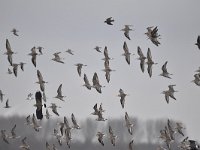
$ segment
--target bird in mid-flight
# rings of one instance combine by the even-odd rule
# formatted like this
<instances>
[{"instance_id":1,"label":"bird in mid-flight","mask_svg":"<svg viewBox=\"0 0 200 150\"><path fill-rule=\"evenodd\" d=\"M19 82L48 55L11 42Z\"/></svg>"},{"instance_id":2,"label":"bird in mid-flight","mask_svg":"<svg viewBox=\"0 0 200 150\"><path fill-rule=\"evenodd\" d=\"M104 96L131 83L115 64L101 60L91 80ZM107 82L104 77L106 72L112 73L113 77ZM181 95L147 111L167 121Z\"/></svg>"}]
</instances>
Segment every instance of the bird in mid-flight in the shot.
<instances>
[{"instance_id":1,"label":"bird in mid-flight","mask_svg":"<svg viewBox=\"0 0 200 150\"><path fill-rule=\"evenodd\" d=\"M16 36L20 36L16 33L19 32L17 29L13 28L11 32Z\"/></svg>"},{"instance_id":2,"label":"bird in mid-flight","mask_svg":"<svg viewBox=\"0 0 200 150\"><path fill-rule=\"evenodd\" d=\"M108 18L103 22L106 23L109 25L114 25L112 24L114 21L115 20L111 18L113 17L110 17Z\"/></svg>"}]
</instances>

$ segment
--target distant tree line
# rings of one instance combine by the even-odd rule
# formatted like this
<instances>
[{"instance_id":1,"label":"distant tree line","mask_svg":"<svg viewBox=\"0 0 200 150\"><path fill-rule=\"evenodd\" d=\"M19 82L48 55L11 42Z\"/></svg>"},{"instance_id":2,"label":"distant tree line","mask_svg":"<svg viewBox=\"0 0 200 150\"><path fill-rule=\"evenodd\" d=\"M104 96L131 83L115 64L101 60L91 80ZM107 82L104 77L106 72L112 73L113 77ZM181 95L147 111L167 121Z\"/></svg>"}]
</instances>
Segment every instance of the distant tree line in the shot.
<instances>
[{"instance_id":1,"label":"distant tree line","mask_svg":"<svg viewBox=\"0 0 200 150\"><path fill-rule=\"evenodd\" d=\"M71 149L77 149L75 150L81 149L94 150L103 149L102 145L98 141L96 135L97 132L100 131L106 135L104 139L105 144L104 149L128 149L128 144L133 138L135 150L136 149L146 150L145 149L151 150L155 150L158 145L162 142L159 138L160 134L160 130L161 130L165 127L167 119L152 120L142 121L137 118L130 118L134 123L134 131L132 137L128 132L125 126L124 118L116 119L110 119L104 122L99 122L94 119L88 118L85 120L77 120L81 126L81 130L72 130L72 136ZM51 144L55 144L58 150L68 149L67 145L64 142L62 146L59 145L57 140L53 135L54 128L59 129L58 120L51 118L48 120L43 119L43 120L38 122L43 127L37 133L31 126L27 125L25 120L26 116L23 117L19 116L13 116L11 117L0 117L0 130L6 130L6 133L9 134L13 126L16 124L16 134L21 137L18 139L9 139L9 144L5 143L1 137L0 142L0 150L14 150L18 149L21 144L21 140L23 137L27 137L27 143L29 143L30 149L37 150L35 149L41 150L46 149L45 146L46 141ZM110 140L108 136L108 128L109 124L113 129L118 138L117 138L115 147L111 146ZM180 137L177 137L179 143L182 139L181 135ZM176 150L176 148L178 143L175 142L174 146ZM63 121L62 118L59 120ZM71 123L69 119L69 123Z\"/></svg>"}]
</instances>

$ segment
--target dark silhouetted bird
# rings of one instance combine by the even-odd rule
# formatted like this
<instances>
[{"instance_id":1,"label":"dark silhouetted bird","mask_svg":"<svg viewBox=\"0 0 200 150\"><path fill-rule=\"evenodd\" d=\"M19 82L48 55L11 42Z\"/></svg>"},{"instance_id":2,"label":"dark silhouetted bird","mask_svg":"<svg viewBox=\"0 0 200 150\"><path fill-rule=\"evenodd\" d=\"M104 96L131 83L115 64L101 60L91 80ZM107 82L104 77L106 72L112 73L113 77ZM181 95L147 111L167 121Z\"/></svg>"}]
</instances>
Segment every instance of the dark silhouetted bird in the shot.
<instances>
[{"instance_id":1,"label":"dark silhouetted bird","mask_svg":"<svg viewBox=\"0 0 200 150\"><path fill-rule=\"evenodd\" d=\"M107 18L104 22L105 23L107 23L109 25L113 25L112 22L114 22L114 18L113 20L112 17Z\"/></svg>"},{"instance_id":2,"label":"dark silhouetted bird","mask_svg":"<svg viewBox=\"0 0 200 150\"><path fill-rule=\"evenodd\" d=\"M42 107L42 95L40 91L39 91L35 93L36 105L37 109L36 107L36 115L37 119L42 119L43 118Z\"/></svg>"}]
</instances>

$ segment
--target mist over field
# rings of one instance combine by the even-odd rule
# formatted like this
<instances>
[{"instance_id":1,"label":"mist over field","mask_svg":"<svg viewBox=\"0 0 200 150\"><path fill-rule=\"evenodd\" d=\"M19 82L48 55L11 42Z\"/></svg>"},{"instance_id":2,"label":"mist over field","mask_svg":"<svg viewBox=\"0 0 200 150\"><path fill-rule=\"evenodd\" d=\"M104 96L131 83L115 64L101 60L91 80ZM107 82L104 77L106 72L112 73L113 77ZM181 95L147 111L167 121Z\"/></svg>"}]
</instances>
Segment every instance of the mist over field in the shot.
<instances>
[{"instance_id":1,"label":"mist over field","mask_svg":"<svg viewBox=\"0 0 200 150\"><path fill-rule=\"evenodd\" d=\"M107 149L128 149L129 142L133 139L134 141L134 149L140 149L144 150L146 149L150 150L154 150L160 145L164 145L161 139L158 138L160 135L159 131L163 129L166 124L166 119L151 120L143 121L137 118L133 118L129 118L134 121L135 127L134 125L133 137L129 134L126 127L125 128L125 123L124 118L116 119L112 119L106 122L97 122L94 118L90 118L83 120L78 121L82 129L77 130L73 129L72 132L72 139L71 148L72 150L85 149L90 150L94 149L99 150L104 148ZM42 126L39 132L35 131L32 126L27 125L25 120L26 116L22 117L18 116L14 116L8 118L0 117L0 130L5 129L7 134L11 134L10 131L12 127L16 124L16 134L21 137L18 139L9 139L9 144L5 143L1 138L0 143L0 149L3 150L3 149L10 150L17 149L21 144L22 138L27 137L27 142L30 146L31 149L45 149L46 140L50 145L55 144L58 150L68 149L67 145L64 141L61 147L53 134L53 128L59 129L58 122L63 121L63 118L56 119L51 117L49 120L44 119L38 123ZM111 125L114 131L117 136L116 145L115 147L111 145L110 140L108 136L108 125ZM105 146L103 147L98 141L96 135L97 131L100 131L106 134L104 140ZM179 142L183 140L183 137L179 135L175 135L176 141L172 145L173 149L178 149ZM187 131L185 130L184 132L187 136ZM174 126L175 122L171 120ZM68 123L71 123L70 119Z\"/></svg>"}]
</instances>

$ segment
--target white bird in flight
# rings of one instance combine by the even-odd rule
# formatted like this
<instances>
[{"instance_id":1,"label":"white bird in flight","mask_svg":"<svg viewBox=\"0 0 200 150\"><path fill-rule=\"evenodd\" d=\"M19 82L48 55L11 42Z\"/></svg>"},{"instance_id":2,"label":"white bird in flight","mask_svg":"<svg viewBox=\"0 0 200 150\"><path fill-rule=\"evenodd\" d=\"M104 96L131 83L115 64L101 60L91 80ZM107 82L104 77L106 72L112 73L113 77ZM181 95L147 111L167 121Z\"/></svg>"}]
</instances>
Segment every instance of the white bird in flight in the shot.
<instances>
[{"instance_id":1,"label":"white bird in flight","mask_svg":"<svg viewBox=\"0 0 200 150\"><path fill-rule=\"evenodd\" d=\"M130 66L130 57L131 53L130 53L127 45L126 42L124 42L123 47L124 53L121 55L125 56L126 63L127 62Z\"/></svg>"},{"instance_id":2,"label":"white bird in flight","mask_svg":"<svg viewBox=\"0 0 200 150\"><path fill-rule=\"evenodd\" d=\"M91 86L92 88L91 84L90 84L86 74L84 74L84 80L85 84L82 86L84 86L89 90L91 90Z\"/></svg>"},{"instance_id":3,"label":"white bird in flight","mask_svg":"<svg viewBox=\"0 0 200 150\"><path fill-rule=\"evenodd\" d=\"M64 62L62 61L60 56L58 55L62 52L57 52L53 54L54 56L54 58L52 60L56 62L64 64Z\"/></svg>"},{"instance_id":4,"label":"white bird in flight","mask_svg":"<svg viewBox=\"0 0 200 150\"><path fill-rule=\"evenodd\" d=\"M71 49L67 49L66 52L72 55L74 55L73 51Z\"/></svg>"},{"instance_id":5,"label":"white bird in flight","mask_svg":"<svg viewBox=\"0 0 200 150\"><path fill-rule=\"evenodd\" d=\"M35 46L31 49L31 53L27 54L31 56L31 60L34 66L36 67L36 63L37 65L36 61L36 57L38 54L36 51L36 47Z\"/></svg>"},{"instance_id":6,"label":"white bird in flight","mask_svg":"<svg viewBox=\"0 0 200 150\"><path fill-rule=\"evenodd\" d=\"M93 86L92 87L96 89L97 92L102 93L101 88L105 86L102 86L99 82L98 76L96 72L95 72L93 76L92 83L93 81Z\"/></svg>"},{"instance_id":7,"label":"white bird in flight","mask_svg":"<svg viewBox=\"0 0 200 150\"><path fill-rule=\"evenodd\" d=\"M79 76L81 76L81 71L83 66L88 66L81 63L77 63L77 64L74 65L77 66L77 71Z\"/></svg>"},{"instance_id":8,"label":"white bird in flight","mask_svg":"<svg viewBox=\"0 0 200 150\"><path fill-rule=\"evenodd\" d=\"M13 52L9 42L7 38L6 41L6 50L7 50L4 54L8 55L7 56L8 61L12 67L13 62L12 57L13 54L17 54L14 52Z\"/></svg>"},{"instance_id":9,"label":"white bird in flight","mask_svg":"<svg viewBox=\"0 0 200 150\"><path fill-rule=\"evenodd\" d=\"M167 65L168 61L166 61L164 65L162 67L162 73L159 75L170 79L172 78L169 76L173 74L170 74L167 70Z\"/></svg>"},{"instance_id":10,"label":"white bird in flight","mask_svg":"<svg viewBox=\"0 0 200 150\"><path fill-rule=\"evenodd\" d=\"M132 31L134 29L129 28L133 25L124 25L124 28L120 30L124 32L124 36L128 39L131 40L130 36L129 35L129 31Z\"/></svg>"},{"instance_id":11,"label":"white bird in flight","mask_svg":"<svg viewBox=\"0 0 200 150\"><path fill-rule=\"evenodd\" d=\"M67 96L63 96L62 93L62 85L61 83L57 90L57 96L54 97L57 98L61 100L61 101L65 101L64 100L63 98Z\"/></svg>"},{"instance_id":12,"label":"white bird in flight","mask_svg":"<svg viewBox=\"0 0 200 150\"><path fill-rule=\"evenodd\" d=\"M58 117L59 115L58 111L57 113L57 108L61 108L54 103L51 103L51 106L48 107L51 108L53 113L57 115Z\"/></svg>"},{"instance_id":13,"label":"white bird in flight","mask_svg":"<svg viewBox=\"0 0 200 150\"><path fill-rule=\"evenodd\" d=\"M119 91L118 97L120 97L120 101L122 108L124 108L125 102L125 97L129 95L125 93L124 92L121 88Z\"/></svg>"},{"instance_id":14,"label":"white bird in flight","mask_svg":"<svg viewBox=\"0 0 200 150\"><path fill-rule=\"evenodd\" d=\"M138 60L140 60L140 67L142 71L143 72L144 72L145 66L145 61L146 57L144 55L140 47L138 45L137 50L137 52L139 56Z\"/></svg>"},{"instance_id":15,"label":"white bird in flight","mask_svg":"<svg viewBox=\"0 0 200 150\"><path fill-rule=\"evenodd\" d=\"M148 66L147 69L148 73L151 78L152 75L152 67L155 63L156 66L157 62L156 64L152 59L151 51L149 47L147 53L147 62L146 62Z\"/></svg>"},{"instance_id":16,"label":"white bird in flight","mask_svg":"<svg viewBox=\"0 0 200 150\"><path fill-rule=\"evenodd\" d=\"M38 70L37 69L37 73L38 81L36 83L40 84L40 88L43 93L45 90L45 83L49 83L45 81L44 81L43 77L40 71Z\"/></svg>"}]
</instances>

